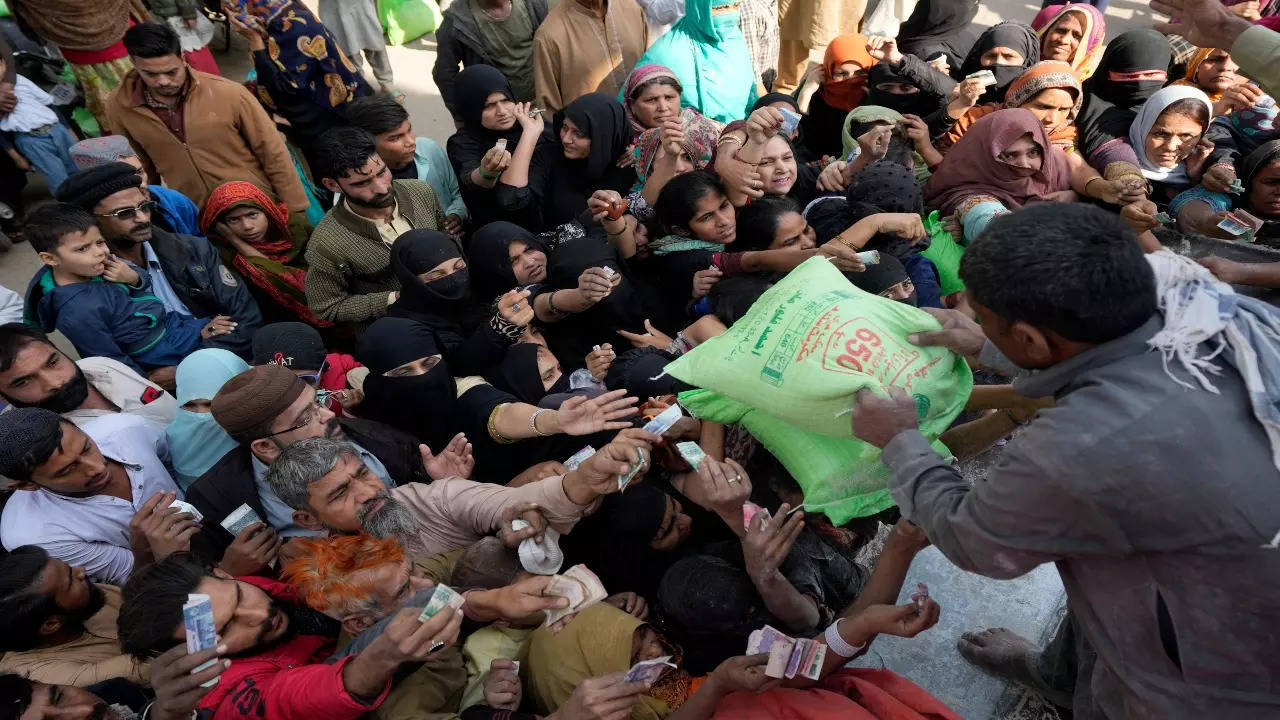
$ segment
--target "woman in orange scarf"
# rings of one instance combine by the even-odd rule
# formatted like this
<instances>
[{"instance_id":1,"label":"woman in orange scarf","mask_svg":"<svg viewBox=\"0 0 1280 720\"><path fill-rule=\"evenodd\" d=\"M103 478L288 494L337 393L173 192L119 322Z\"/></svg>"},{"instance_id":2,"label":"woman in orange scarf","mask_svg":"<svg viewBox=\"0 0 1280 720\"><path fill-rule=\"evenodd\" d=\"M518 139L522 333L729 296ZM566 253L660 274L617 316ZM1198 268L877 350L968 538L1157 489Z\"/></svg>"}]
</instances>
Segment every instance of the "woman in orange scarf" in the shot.
<instances>
[{"instance_id":1,"label":"woman in orange scarf","mask_svg":"<svg viewBox=\"0 0 1280 720\"><path fill-rule=\"evenodd\" d=\"M210 239L220 243L225 262L230 255L230 262L252 285L266 316L268 308L280 308L286 311L267 321L299 320L317 327L328 327L333 325L316 317L307 304L305 294L306 269L304 252L310 229L302 219L291 217L287 207L250 182L232 180L217 187L207 200L200 217L200 227Z\"/></svg>"},{"instance_id":2,"label":"woman in orange scarf","mask_svg":"<svg viewBox=\"0 0 1280 720\"><path fill-rule=\"evenodd\" d=\"M810 80L817 80L816 85L806 85L813 94L809 101L807 115L802 121L802 133L806 148L815 159L824 155L836 156L840 154L842 123L846 115L863 101L867 92L868 71L877 63L867 50L867 38L860 34L847 34L836 37L827 47L820 75L816 68ZM802 91L802 98L808 92Z\"/></svg>"},{"instance_id":3,"label":"woman in orange scarf","mask_svg":"<svg viewBox=\"0 0 1280 720\"><path fill-rule=\"evenodd\" d=\"M1238 85L1245 83L1246 79L1238 74L1239 67L1231 58L1228 50L1219 48L1199 48L1188 61L1184 77L1169 84L1174 85L1195 87L1205 92L1213 104L1213 113L1215 117L1227 114L1234 110L1252 106L1260 92L1247 95L1247 102L1242 98L1231 97L1237 93L1228 92Z\"/></svg>"},{"instance_id":4,"label":"woman in orange scarf","mask_svg":"<svg viewBox=\"0 0 1280 720\"><path fill-rule=\"evenodd\" d=\"M1074 149L1076 134L1074 120L1081 107L1083 93L1081 82L1067 63L1056 61L1041 61L1030 68L1008 86L1003 106L992 103L973 107L955 121L950 130L936 142L937 147L945 152L979 119L1002 108L1026 108L1038 117L1051 143L1068 152Z\"/></svg>"}]
</instances>

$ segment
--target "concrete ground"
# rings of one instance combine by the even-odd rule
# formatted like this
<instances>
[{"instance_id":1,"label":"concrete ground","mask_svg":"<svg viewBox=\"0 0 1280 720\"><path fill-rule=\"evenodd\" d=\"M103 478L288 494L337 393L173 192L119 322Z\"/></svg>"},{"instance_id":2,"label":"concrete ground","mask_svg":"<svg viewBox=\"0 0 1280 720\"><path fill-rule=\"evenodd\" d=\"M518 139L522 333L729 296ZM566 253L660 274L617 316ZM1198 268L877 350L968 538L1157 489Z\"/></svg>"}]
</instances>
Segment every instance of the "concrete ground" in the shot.
<instances>
[{"instance_id":1,"label":"concrete ground","mask_svg":"<svg viewBox=\"0 0 1280 720\"><path fill-rule=\"evenodd\" d=\"M911 641L882 637L861 664L893 668L926 688L966 718L1051 717L1050 711L1034 707L1037 701L1005 683L978 671L961 659L955 649L955 639L965 630L997 626L1009 627L1039 641L1048 640L1063 609L1063 591L1055 569L1045 566L1015 581L992 581L959 570L932 548L922 553L913 565L900 601L905 601L917 582L925 582L945 609L939 626ZM405 46L390 48L398 89L403 91L418 134L430 137L443 144L454 130L431 76L436 46L433 36L425 36ZM0 256L0 283L21 293L40 262L27 245L19 245ZM1130 28L1149 26L1153 19L1145 1L1113 0L1107 14L1110 37ZM1039 5L1015 0L996 0L983 3L974 25L988 26L1003 19L1031 20ZM242 78L251 65L242 39L233 35L230 51L225 51L221 29L212 43L224 76ZM979 479L998 452L994 452L966 465L966 476ZM34 177L28 192L32 202L45 196L42 181Z\"/></svg>"}]
</instances>

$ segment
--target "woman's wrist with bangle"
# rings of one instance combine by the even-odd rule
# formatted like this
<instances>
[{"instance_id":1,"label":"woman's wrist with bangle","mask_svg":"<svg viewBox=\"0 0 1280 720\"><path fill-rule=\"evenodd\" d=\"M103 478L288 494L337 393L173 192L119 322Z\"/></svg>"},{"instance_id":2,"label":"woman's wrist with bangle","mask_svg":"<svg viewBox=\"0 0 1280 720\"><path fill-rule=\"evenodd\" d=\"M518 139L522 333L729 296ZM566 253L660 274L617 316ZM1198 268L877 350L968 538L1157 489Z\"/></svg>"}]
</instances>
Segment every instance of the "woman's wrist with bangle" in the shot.
<instances>
[{"instance_id":1,"label":"woman's wrist with bangle","mask_svg":"<svg viewBox=\"0 0 1280 720\"><path fill-rule=\"evenodd\" d=\"M553 410L545 408L539 408L532 413L529 418L529 423L530 427L537 436L544 437L549 437L552 433L544 432L538 428L537 419L544 414L554 412Z\"/></svg>"}]
</instances>

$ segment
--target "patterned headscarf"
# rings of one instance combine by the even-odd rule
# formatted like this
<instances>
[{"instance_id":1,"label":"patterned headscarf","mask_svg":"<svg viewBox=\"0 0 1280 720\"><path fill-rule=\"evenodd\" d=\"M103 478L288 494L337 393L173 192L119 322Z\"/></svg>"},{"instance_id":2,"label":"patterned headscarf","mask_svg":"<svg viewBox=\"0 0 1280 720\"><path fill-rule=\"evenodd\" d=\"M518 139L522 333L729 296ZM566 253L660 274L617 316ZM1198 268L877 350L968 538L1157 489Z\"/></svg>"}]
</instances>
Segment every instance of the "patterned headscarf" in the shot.
<instances>
[{"instance_id":1,"label":"patterned headscarf","mask_svg":"<svg viewBox=\"0 0 1280 720\"><path fill-rule=\"evenodd\" d=\"M1006 94L1005 108L1017 108L1029 102L1042 91L1049 89L1063 89L1069 92L1074 99L1074 104L1066 119L1060 124L1048 130L1050 141L1060 146L1074 144L1077 132L1073 122L1081 107L1083 94L1080 80L1073 72L1069 64L1059 61L1041 61L1033 66L1010 85Z\"/></svg>"},{"instance_id":2,"label":"patterned headscarf","mask_svg":"<svg viewBox=\"0 0 1280 720\"><path fill-rule=\"evenodd\" d=\"M226 4L245 24L262 26L266 31L266 47L269 58L275 63L284 84L301 96L309 96L321 107L339 111L349 102L372 93L372 89L364 79L359 69L346 55L333 34L298 0L226 0ZM273 111L277 109L276 101L263 85L259 84L256 92L264 105Z\"/></svg>"},{"instance_id":3,"label":"patterned headscarf","mask_svg":"<svg viewBox=\"0 0 1280 720\"><path fill-rule=\"evenodd\" d=\"M316 318L305 298L305 247L309 231L307 227L291 228L289 210L285 204L277 202L254 184L244 181L231 181L218 186L210 195L200 216L200 227L211 239L220 240L224 247L234 249L229 239L220 238L218 222L225 213L237 207L250 207L260 210L268 217L271 227L267 235L252 245L266 257L248 257L236 252L231 262L236 269L255 286L281 306L303 321L316 326L327 327L333 323Z\"/></svg>"},{"instance_id":4,"label":"patterned headscarf","mask_svg":"<svg viewBox=\"0 0 1280 720\"><path fill-rule=\"evenodd\" d=\"M1105 17L1097 8L1087 4L1048 5L1036 15L1031 24L1041 42L1041 52L1043 56L1043 42L1046 35L1057 23L1069 13L1076 13L1083 25L1083 37L1069 61L1081 81L1089 78L1095 71L1101 58L1105 37Z\"/></svg>"},{"instance_id":5,"label":"patterned headscarf","mask_svg":"<svg viewBox=\"0 0 1280 720\"><path fill-rule=\"evenodd\" d=\"M660 78L668 78L680 85L680 81L673 70L662 65L654 64L647 64L636 67L631 74L624 88L621 99L625 109L627 118L634 132L638 135L648 129L637 121L632 111L632 95L641 87L647 83Z\"/></svg>"},{"instance_id":6,"label":"patterned headscarf","mask_svg":"<svg viewBox=\"0 0 1280 720\"><path fill-rule=\"evenodd\" d=\"M704 169L710 164L721 129L719 125L691 108L682 108L682 123L684 131L684 138L682 146L691 159L696 169ZM641 133L635 141L632 151L635 161L634 166L638 181L633 191L641 189L646 181L661 145L661 128L652 128Z\"/></svg>"}]
</instances>

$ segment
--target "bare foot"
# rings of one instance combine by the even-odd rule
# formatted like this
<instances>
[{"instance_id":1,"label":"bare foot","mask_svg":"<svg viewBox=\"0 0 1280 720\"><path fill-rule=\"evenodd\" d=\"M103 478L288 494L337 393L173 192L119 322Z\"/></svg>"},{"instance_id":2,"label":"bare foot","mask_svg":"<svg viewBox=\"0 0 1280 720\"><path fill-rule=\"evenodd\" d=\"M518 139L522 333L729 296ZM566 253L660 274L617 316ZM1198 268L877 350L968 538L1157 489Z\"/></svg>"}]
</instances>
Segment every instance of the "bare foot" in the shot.
<instances>
[{"instance_id":1,"label":"bare foot","mask_svg":"<svg viewBox=\"0 0 1280 720\"><path fill-rule=\"evenodd\" d=\"M1041 649L1026 639L1005 628L995 628L981 631L964 633L957 642L958 651L966 660L993 675L1025 685L1045 696L1048 701L1060 706L1070 706L1071 697L1068 693L1052 690L1035 670Z\"/></svg>"}]
</instances>

